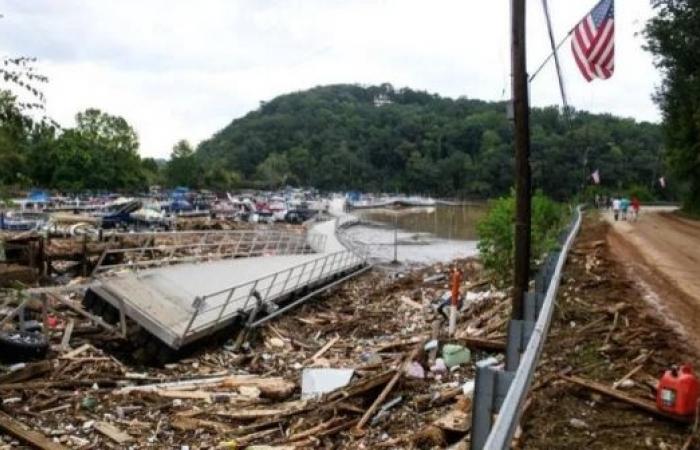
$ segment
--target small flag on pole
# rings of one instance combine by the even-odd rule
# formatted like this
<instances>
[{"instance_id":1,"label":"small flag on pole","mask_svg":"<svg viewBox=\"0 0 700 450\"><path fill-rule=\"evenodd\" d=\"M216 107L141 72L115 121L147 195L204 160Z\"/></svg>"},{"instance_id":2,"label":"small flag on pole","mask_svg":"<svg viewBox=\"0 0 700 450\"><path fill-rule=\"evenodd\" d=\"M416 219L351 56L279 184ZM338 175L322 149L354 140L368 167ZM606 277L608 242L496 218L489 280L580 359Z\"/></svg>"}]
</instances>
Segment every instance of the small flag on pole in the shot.
<instances>
[{"instance_id":1,"label":"small flag on pole","mask_svg":"<svg viewBox=\"0 0 700 450\"><path fill-rule=\"evenodd\" d=\"M663 176L659 178L659 183L662 189L666 187L666 183L665 176L664 178Z\"/></svg>"},{"instance_id":2,"label":"small flag on pole","mask_svg":"<svg viewBox=\"0 0 700 450\"><path fill-rule=\"evenodd\" d=\"M574 58L584 78L590 82L595 78L606 79L610 78L614 71L614 0L601 0L590 12L574 29L571 45Z\"/></svg>"},{"instance_id":3,"label":"small flag on pole","mask_svg":"<svg viewBox=\"0 0 700 450\"><path fill-rule=\"evenodd\" d=\"M600 176L599 171L597 168L591 175L592 179L595 184L600 184Z\"/></svg>"}]
</instances>

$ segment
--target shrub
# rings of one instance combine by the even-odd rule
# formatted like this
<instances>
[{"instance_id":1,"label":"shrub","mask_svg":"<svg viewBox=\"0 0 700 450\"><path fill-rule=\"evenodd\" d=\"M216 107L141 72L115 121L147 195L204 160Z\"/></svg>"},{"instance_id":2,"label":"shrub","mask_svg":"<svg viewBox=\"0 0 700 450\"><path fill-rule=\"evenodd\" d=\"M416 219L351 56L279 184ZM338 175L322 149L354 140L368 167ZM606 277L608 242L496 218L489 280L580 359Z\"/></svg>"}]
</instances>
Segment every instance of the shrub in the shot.
<instances>
[{"instance_id":1,"label":"shrub","mask_svg":"<svg viewBox=\"0 0 700 450\"><path fill-rule=\"evenodd\" d=\"M513 194L497 199L490 203L488 212L477 224L477 230L479 237L478 248L480 252L480 256L485 268L492 273L500 284L505 284L511 281L514 256L514 230L515 200ZM531 268L547 252L557 246L557 238L567 216L567 209L565 205L555 202L538 191L532 198L531 249Z\"/></svg>"}]
</instances>

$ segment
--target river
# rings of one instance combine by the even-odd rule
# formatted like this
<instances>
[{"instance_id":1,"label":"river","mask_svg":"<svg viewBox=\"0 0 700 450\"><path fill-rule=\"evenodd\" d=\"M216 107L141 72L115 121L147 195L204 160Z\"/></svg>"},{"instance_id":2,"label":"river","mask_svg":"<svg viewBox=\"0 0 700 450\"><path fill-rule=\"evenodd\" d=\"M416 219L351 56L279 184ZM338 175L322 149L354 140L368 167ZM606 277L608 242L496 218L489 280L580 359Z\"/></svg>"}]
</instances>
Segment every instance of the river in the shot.
<instances>
[{"instance_id":1,"label":"river","mask_svg":"<svg viewBox=\"0 0 700 450\"><path fill-rule=\"evenodd\" d=\"M394 259L394 251L399 262L410 264L425 264L472 256L478 253L476 246L477 237L476 223L487 212L484 204L471 204L454 206L442 205L427 208L387 209L366 209L355 210L351 213L362 220L364 224L350 228L347 232L351 238L369 245L371 256L378 261L390 261ZM394 246L395 226L397 246Z\"/></svg>"}]
</instances>

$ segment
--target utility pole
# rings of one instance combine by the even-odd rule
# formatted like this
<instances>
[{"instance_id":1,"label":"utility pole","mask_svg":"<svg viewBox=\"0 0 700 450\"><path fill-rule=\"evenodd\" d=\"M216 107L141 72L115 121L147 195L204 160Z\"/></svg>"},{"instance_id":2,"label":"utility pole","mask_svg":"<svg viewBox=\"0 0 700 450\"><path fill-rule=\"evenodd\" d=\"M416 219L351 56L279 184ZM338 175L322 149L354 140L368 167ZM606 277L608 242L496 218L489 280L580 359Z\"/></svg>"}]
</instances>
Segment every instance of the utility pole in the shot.
<instances>
[{"instance_id":1,"label":"utility pole","mask_svg":"<svg viewBox=\"0 0 700 450\"><path fill-rule=\"evenodd\" d=\"M514 286L512 302L512 320L524 320L524 296L528 289L529 275L531 212L531 189L529 156L530 145L528 82L526 63L526 43L525 32L526 22L525 18L526 8L526 0L512 0L511 6L512 36L511 54L512 72L512 91L514 116L515 154L515 181L516 203L515 236Z\"/></svg>"}]
</instances>

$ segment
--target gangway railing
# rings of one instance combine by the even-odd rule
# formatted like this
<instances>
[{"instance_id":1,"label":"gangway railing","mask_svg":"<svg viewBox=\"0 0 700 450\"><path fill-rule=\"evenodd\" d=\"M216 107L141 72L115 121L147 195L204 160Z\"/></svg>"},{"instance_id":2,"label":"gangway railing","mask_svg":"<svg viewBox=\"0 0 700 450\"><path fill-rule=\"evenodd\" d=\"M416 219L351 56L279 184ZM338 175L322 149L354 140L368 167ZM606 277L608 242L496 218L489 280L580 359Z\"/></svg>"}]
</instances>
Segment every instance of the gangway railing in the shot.
<instances>
[{"instance_id":1,"label":"gangway railing","mask_svg":"<svg viewBox=\"0 0 700 450\"><path fill-rule=\"evenodd\" d=\"M249 230L232 232L213 232L190 234L188 239L168 233L152 234L145 243L134 247L106 249L101 255L93 271L93 276L116 269L139 269L168 264L238 257L246 257L270 255L306 254L323 252L327 237L319 233L296 233L285 231L264 230L260 231ZM178 240L170 244L166 239L172 237ZM157 239L165 242L156 245Z\"/></svg>"},{"instance_id":2,"label":"gangway railing","mask_svg":"<svg viewBox=\"0 0 700 450\"><path fill-rule=\"evenodd\" d=\"M367 252L359 248L350 248L345 250L327 254L321 257L312 259L294 266L235 286L196 297L192 303L194 312L179 339L178 345L183 345L205 334L213 333L236 317L253 309L262 306L273 309L276 301L302 289L310 290L315 286L325 284L328 280L367 265Z\"/></svg>"}]
</instances>

